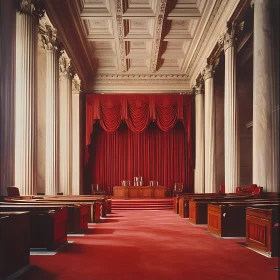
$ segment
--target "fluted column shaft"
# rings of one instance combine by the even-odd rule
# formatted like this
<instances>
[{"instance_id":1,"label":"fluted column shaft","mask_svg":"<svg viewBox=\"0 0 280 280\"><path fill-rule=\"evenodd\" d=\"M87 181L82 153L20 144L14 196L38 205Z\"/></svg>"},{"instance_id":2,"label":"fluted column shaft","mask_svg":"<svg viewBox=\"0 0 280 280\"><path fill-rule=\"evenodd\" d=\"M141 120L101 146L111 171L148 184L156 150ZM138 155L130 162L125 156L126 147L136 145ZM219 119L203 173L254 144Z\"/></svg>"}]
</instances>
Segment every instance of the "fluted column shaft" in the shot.
<instances>
[{"instance_id":1,"label":"fluted column shaft","mask_svg":"<svg viewBox=\"0 0 280 280\"><path fill-rule=\"evenodd\" d=\"M37 87L36 82L36 78L37 38L37 28L35 20L31 15L23 13L16 13L16 77L15 126L15 184L20 190L20 194L23 195L34 194L36 191L36 164L35 160L36 142L35 136L36 106L36 93Z\"/></svg>"},{"instance_id":2,"label":"fluted column shaft","mask_svg":"<svg viewBox=\"0 0 280 280\"><path fill-rule=\"evenodd\" d=\"M201 86L197 88L195 94L195 123L196 131L195 129L196 148L195 152L196 150L195 156L196 154L195 163L195 193L204 193L205 191L204 176L204 152L205 154L204 147L204 95L203 97Z\"/></svg>"},{"instance_id":3,"label":"fluted column shaft","mask_svg":"<svg viewBox=\"0 0 280 280\"><path fill-rule=\"evenodd\" d=\"M216 170L215 149L216 140L215 123L215 107L214 88L214 84L213 73L212 69L206 69L204 78L205 82L205 193L212 193L216 192Z\"/></svg>"},{"instance_id":4,"label":"fluted column shaft","mask_svg":"<svg viewBox=\"0 0 280 280\"><path fill-rule=\"evenodd\" d=\"M81 188L81 152L80 143L81 127L80 122L81 124L80 113L80 101L81 97L80 92L80 82L77 75L75 75L73 80L72 101L72 194L74 195L78 195L82 193Z\"/></svg>"},{"instance_id":5,"label":"fluted column shaft","mask_svg":"<svg viewBox=\"0 0 280 280\"><path fill-rule=\"evenodd\" d=\"M236 54L235 47L236 33L238 29L235 22L234 22L231 27L227 29L221 40L223 44L225 55L225 81L224 114L225 142L225 189L226 193L232 193L236 191L236 187L239 186L240 180L240 167L239 134L238 109L238 104L236 88Z\"/></svg>"},{"instance_id":6,"label":"fluted column shaft","mask_svg":"<svg viewBox=\"0 0 280 280\"><path fill-rule=\"evenodd\" d=\"M58 189L58 169L59 167L58 156L58 98L59 100L58 91L59 72L58 56L56 50L52 49L48 50L47 49L46 62L47 67L46 72L46 176L45 180L46 184L46 195L53 195L57 193Z\"/></svg>"},{"instance_id":7,"label":"fluted column shaft","mask_svg":"<svg viewBox=\"0 0 280 280\"><path fill-rule=\"evenodd\" d=\"M16 10L12 1L0 1L0 32L1 36L0 38L1 42L0 62L1 67L0 84L0 159L0 195L6 195L6 186L14 186L14 162L15 156L14 149L15 141L14 143L15 128L14 124L15 120L15 105L14 107L15 99L15 55L16 33Z\"/></svg>"},{"instance_id":8,"label":"fluted column shaft","mask_svg":"<svg viewBox=\"0 0 280 280\"><path fill-rule=\"evenodd\" d=\"M274 90L273 81L273 69L272 58L271 56L273 51L272 44L272 31L270 23L270 15L269 6L271 1L267 0L254 0L254 24L253 71L253 182L259 186L263 187L265 191L277 191L277 186L273 184L272 173L272 159L273 155L272 140L272 103Z\"/></svg>"},{"instance_id":9,"label":"fluted column shaft","mask_svg":"<svg viewBox=\"0 0 280 280\"><path fill-rule=\"evenodd\" d=\"M69 65L66 57L61 57L60 62L60 74L59 105L59 121L60 119L59 128L59 167L59 189L64 195L68 195L72 193L72 157L72 75L69 69L70 65Z\"/></svg>"}]
</instances>

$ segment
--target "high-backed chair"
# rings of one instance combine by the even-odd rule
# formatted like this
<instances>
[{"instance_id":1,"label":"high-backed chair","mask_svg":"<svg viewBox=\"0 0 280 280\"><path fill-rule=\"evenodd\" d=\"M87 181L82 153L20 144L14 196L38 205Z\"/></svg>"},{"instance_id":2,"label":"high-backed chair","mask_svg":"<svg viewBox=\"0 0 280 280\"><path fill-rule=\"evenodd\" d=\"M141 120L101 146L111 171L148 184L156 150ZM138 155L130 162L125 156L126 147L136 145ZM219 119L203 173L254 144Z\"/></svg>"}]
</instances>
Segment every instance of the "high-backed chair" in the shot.
<instances>
[{"instance_id":1,"label":"high-backed chair","mask_svg":"<svg viewBox=\"0 0 280 280\"><path fill-rule=\"evenodd\" d=\"M99 184L96 183L91 185L92 187L92 195L103 195L105 194L103 189Z\"/></svg>"},{"instance_id":2,"label":"high-backed chair","mask_svg":"<svg viewBox=\"0 0 280 280\"><path fill-rule=\"evenodd\" d=\"M121 182L121 186L130 186L130 181L128 180L122 180Z\"/></svg>"},{"instance_id":3,"label":"high-backed chair","mask_svg":"<svg viewBox=\"0 0 280 280\"><path fill-rule=\"evenodd\" d=\"M174 186L173 192L173 196L176 196L176 194L181 193L182 193L183 189L183 183L175 183Z\"/></svg>"},{"instance_id":4,"label":"high-backed chair","mask_svg":"<svg viewBox=\"0 0 280 280\"><path fill-rule=\"evenodd\" d=\"M158 181L154 180L150 180L149 182L149 186L152 187L158 186Z\"/></svg>"},{"instance_id":5,"label":"high-backed chair","mask_svg":"<svg viewBox=\"0 0 280 280\"><path fill-rule=\"evenodd\" d=\"M7 187L7 192L8 196L20 196L20 193L18 188L14 186L9 186L11 187Z\"/></svg>"}]
</instances>

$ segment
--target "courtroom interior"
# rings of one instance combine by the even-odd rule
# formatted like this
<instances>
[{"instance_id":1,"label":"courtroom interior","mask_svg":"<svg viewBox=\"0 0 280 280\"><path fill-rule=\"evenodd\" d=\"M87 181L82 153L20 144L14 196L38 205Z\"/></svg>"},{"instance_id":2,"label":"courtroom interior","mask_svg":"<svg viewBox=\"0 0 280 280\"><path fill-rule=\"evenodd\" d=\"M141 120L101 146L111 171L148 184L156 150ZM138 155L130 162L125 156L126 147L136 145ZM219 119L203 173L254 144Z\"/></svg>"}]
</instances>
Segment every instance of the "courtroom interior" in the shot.
<instances>
[{"instance_id":1,"label":"courtroom interior","mask_svg":"<svg viewBox=\"0 0 280 280\"><path fill-rule=\"evenodd\" d=\"M0 0L0 280L95 279L137 280L226 279L279 279L279 217L280 195L279 152L279 0Z\"/></svg>"}]
</instances>

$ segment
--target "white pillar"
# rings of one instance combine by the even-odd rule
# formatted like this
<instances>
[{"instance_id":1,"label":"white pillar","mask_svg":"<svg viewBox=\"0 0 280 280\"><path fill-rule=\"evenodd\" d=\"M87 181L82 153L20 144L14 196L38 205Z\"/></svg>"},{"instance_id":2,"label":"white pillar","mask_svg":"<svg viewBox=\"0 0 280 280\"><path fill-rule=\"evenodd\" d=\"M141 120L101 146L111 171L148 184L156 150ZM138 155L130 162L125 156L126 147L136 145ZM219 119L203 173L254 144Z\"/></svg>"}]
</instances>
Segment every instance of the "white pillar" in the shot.
<instances>
[{"instance_id":1,"label":"white pillar","mask_svg":"<svg viewBox=\"0 0 280 280\"><path fill-rule=\"evenodd\" d=\"M253 69L253 183L264 188L264 191L277 191L277 185L273 183L273 177L272 179L273 169L272 163L273 157L272 116L272 104L274 91L273 78L273 72L272 55L273 51L272 38L272 28L270 24L270 0L254 0L254 24Z\"/></svg>"},{"instance_id":2,"label":"white pillar","mask_svg":"<svg viewBox=\"0 0 280 280\"><path fill-rule=\"evenodd\" d=\"M35 135L36 115L37 73L36 69L37 63L37 25L34 16L32 16L33 8L30 1L19 1L19 7L20 11L16 15L16 70L15 115L15 184L20 190L20 195L27 195L36 193L36 142Z\"/></svg>"},{"instance_id":3,"label":"white pillar","mask_svg":"<svg viewBox=\"0 0 280 280\"><path fill-rule=\"evenodd\" d=\"M14 186L14 159L15 155L14 151L15 139L14 140L15 132L15 109L14 105L15 99L15 65L16 23L16 9L13 1L0 0L0 41L0 86L0 195L6 195L6 186Z\"/></svg>"},{"instance_id":4,"label":"white pillar","mask_svg":"<svg viewBox=\"0 0 280 280\"><path fill-rule=\"evenodd\" d=\"M222 35L221 41L223 45L225 53L225 97L224 108L225 142L225 189L226 193L232 193L236 192L236 187L239 186L240 180L240 171L239 138L238 106L237 94L236 89L236 60L235 39L237 29L235 21L230 29L229 27L223 36Z\"/></svg>"},{"instance_id":5,"label":"white pillar","mask_svg":"<svg viewBox=\"0 0 280 280\"><path fill-rule=\"evenodd\" d=\"M59 118L58 109L58 102L59 98L58 94L59 78L59 65L58 46L56 30L52 27L48 19L44 18L40 24L40 32L44 47L46 50L46 120L46 148L45 193L48 195L55 195L58 191L58 171L59 166L58 155L59 152L58 147L58 116Z\"/></svg>"},{"instance_id":6,"label":"white pillar","mask_svg":"<svg viewBox=\"0 0 280 280\"><path fill-rule=\"evenodd\" d=\"M200 81L200 85L197 86L195 92L195 128L196 126L195 133L195 139L196 143L195 148L195 193L204 193L205 191L204 176L204 152L205 154L204 147L204 97L203 95L201 82Z\"/></svg>"},{"instance_id":7,"label":"white pillar","mask_svg":"<svg viewBox=\"0 0 280 280\"><path fill-rule=\"evenodd\" d=\"M66 195L70 195L72 192L71 184L72 186L72 120L72 85L73 71L70 60L65 51L64 51L60 58L60 77L59 100L59 160L59 191Z\"/></svg>"},{"instance_id":8,"label":"white pillar","mask_svg":"<svg viewBox=\"0 0 280 280\"><path fill-rule=\"evenodd\" d=\"M80 112L81 94L80 87L81 83L77 75L75 75L73 80L72 101L72 194L77 195L82 194L81 177L81 145L80 141L81 133L81 125Z\"/></svg>"},{"instance_id":9,"label":"white pillar","mask_svg":"<svg viewBox=\"0 0 280 280\"><path fill-rule=\"evenodd\" d=\"M204 71L205 91L205 193L214 193L217 191L216 180L216 160L215 147L216 143L215 138L216 140L215 121L215 108L214 85L214 79L213 79L215 63L212 61L207 64L207 65Z\"/></svg>"}]
</instances>

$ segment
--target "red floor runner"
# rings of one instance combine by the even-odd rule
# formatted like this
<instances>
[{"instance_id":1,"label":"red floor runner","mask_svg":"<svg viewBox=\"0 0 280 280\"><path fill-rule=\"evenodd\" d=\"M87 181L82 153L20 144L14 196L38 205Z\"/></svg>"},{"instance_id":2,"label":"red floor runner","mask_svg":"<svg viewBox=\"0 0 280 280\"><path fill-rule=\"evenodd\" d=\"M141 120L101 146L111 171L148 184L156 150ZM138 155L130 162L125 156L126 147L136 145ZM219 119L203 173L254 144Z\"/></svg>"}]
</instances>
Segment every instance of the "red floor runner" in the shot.
<instances>
[{"instance_id":1,"label":"red floor runner","mask_svg":"<svg viewBox=\"0 0 280 280\"><path fill-rule=\"evenodd\" d=\"M75 242L70 244L62 251L53 256L31 256L31 263L35 266L23 276L18 279L23 280L32 280L59 279L72 280L83 279L92 280L96 279L105 280L148 280L225 279L266 279L278 279L278 272L273 269L278 266L277 258L269 259L238 244L239 239L222 239L216 238L205 232L205 226L193 226L185 219L181 218L170 210L150 211L142 211L121 211L111 215L101 224L93 224L89 233L80 237L68 237Z\"/></svg>"}]
</instances>

